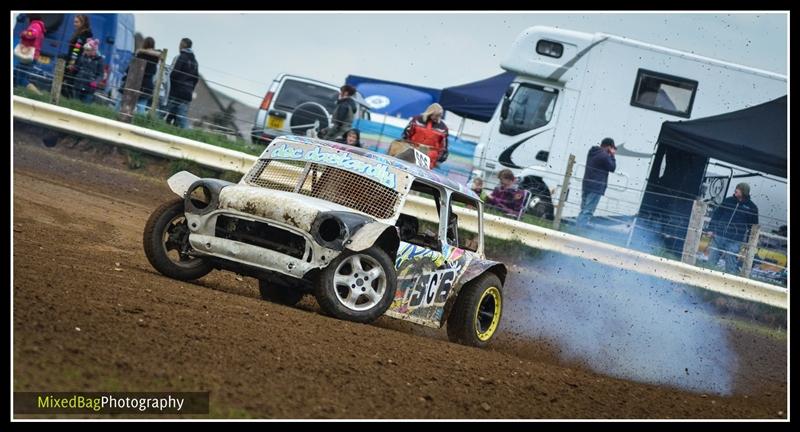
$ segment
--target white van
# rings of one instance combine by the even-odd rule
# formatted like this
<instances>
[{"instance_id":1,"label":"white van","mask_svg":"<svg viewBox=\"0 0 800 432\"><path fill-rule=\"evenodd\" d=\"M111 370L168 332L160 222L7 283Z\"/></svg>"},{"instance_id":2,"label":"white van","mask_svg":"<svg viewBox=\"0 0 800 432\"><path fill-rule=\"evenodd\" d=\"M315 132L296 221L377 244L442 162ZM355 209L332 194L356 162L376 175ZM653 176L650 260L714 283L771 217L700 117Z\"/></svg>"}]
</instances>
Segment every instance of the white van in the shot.
<instances>
[{"instance_id":1,"label":"white van","mask_svg":"<svg viewBox=\"0 0 800 432\"><path fill-rule=\"evenodd\" d=\"M256 116L252 132L253 142L268 143L277 136L289 134L305 135L307 130L317 124L320 129L327 127L338 98L340 86L334 85L309 78L280 73L273 81L264 97ZM359 109L355 117L369 119L368 106L359 93L354 98Z\"/></svg>"},{"instance_id":2,"label":"white van","mask_svg":"<svg viewBox=\"0 0 800 432\"><path fill-rule=\"evenodd\" d=\"M518 74L484 130L475 152L473 165L486 180L487 187L495 187L497 171L508 168L521 178L523 186L535 192L538 199L532 200L531 213L552 218L551 197L559 194L569 155L574 153L577 162L573 174L580 179L583 175L588 150L605 137L612 137L617 144L617 171L609 175L609 186L595 213L599 216L616 216L635 215L639 207L653 158L657 138L663 122L704 117L734 111L769 101L787 94L787 76L725 62L617 36L599 33L591 34L535 25L523 31L513 43L509 54L501 63L501 68ZM786 220L786 180L768 175L748 178L755 201L767 218ZM581 181L576 178L571 183L568 204L564 209L563 217L575 217L579 211ZM730 169L718 167L711 158L707 175L730 176ZM749 171L734 166L735 174Z\"/></svg>"}]
</instances>

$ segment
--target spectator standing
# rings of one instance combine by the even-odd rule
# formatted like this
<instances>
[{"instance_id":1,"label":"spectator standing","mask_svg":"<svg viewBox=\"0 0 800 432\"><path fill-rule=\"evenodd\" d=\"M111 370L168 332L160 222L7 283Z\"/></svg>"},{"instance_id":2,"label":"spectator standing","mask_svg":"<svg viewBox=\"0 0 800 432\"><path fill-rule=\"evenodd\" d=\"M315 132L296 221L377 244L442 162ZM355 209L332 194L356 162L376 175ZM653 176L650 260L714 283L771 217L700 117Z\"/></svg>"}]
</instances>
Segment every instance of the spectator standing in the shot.
<instances>
[{"instance_id":1,"label":"spectator standing","mask_svg":"<svg viewBox=\"0 0 800 432\"><path fill-rule=\"evenodd\" d=\"M193 97L194 88L199 80L199 66L192 49L192 41L188 38L183 38L179 45L179 53L174 62L170 76L170 90L168 99L167 112L165 119L168 123L172 124L184 129L188 127L188 109Z\"/></svg>"},{"instance_id":2,"label":"spectator standing","mask_svg":"<svg viewBox=\"0 0 800 432\"><path fill-rule=\"evenodd\" d=\"M582 184L582 188L581 209L577 219L577 225L582 228L588 226L589 220L595 211L600 199L606 191L609 172L614 172L616 168L616 159L615 161L616 147L613 138L604 138L601 142L600 146L594 146L588 150L587 161Z\"/></svg>"},{"instance_id":3,"label":"spectator standing","mask_svg":"<svg viewBox=\"0 0 800 432\"><path fill-rule=\"evenodd\" d=\"M341 87L336 106L332 115L331 126L320 130L319 137L323 139L334 140L343 136L345 132L351 128L357 111L357 105L353 97L356 93L355 87L346 84Z\"/></svg>"},{"instance_id":4,"label":"spectator standing","mask_svg":"<svg viewBox=\"0 0 800 432\"><path fill-rule=\"evenodd\" d=\"M141 114L145 114L151 105L154 89L154 78L157 72L161 57L161 51L155 49L155 42L153 37L147 37L144 40L141 48L136 51L135 57L143 60L146 62L139 96L137 102L137 113Z\"/></svg>"},{"instance_id":5,"label":"spectator standing","mask_svg":"<svg viewBox=\"0 0 800 432\"><path fill-rule=\"evenodd\" d=\"M86 41L93 36L88 15L82 14L77 14L73 20L73 25L75 29L68 45L68 51L66 55L66 64L63 84L62 85L62 94L67 97L74 98L78 96L75 79L79 68L78 61L81 57Z\"/></svg>"},{"instance_id":6,"label":"spectator standing","mask_svg":"<svg viewBox=\"0 0 800 432\"><path fill-rule=\"evenodd\" d=\"M37 94L42 94L39 90L31 81L31 74L36 68L40 54L42 44L46 30L45 25L41 18L41 14L27 14L29 23L26 29L20 34L20 48L26 50L32 50L32 56L26 56L25 59L20 59L15 69L14 80L14 85L24 87Z\"/></svg>"},{"instance_id":7,"label":"spectator standing","mask_svg":"<svg viewBox=\"0 0 800 432\"><path fill-rule=\"evenodd\" d=\"M738 271L738 261L739 253L742 243L746 242L752 226L759 223L757 205L750 200L750 186L746 183L739 183L736 187L734 195L727 198L713 211L709 227L709 233L712 237L709 255L709 263L715 267L723 253L726 272L734 273Z\"/></svg>"},{"instance_id":8,"label":"spectator standing","mask_svg":"<svg viewBox=\"0 0 800 432\"><path fill-rule=\"evenodd\" d=\"M100 82L103 78L104 72L104 63L103 58L99 52L99 40L94 38L88 38L84 45L81 56L76 64L77 66L77 72L74 78L76 92L76 96L84 103L91 104L94 100L94 94L97 89Z\"/></svg>"}]
</instances>

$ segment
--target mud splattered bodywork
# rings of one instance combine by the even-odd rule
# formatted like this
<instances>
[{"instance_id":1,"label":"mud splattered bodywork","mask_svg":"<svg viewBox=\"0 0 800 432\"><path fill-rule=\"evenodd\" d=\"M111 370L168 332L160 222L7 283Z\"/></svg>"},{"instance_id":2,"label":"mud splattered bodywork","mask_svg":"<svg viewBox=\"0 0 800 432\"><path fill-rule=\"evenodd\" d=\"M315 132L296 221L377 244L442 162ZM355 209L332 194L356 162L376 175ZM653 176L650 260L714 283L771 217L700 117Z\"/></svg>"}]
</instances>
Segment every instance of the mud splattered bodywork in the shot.
<instances>
[{"instance_id":1,"label":"mud splattered bodywork","mask_svg":"<svg viewBox=\"0 0 800 432\"><path fill-rule=\"evenodd\" d=\"M169 178L170 189L184 198L186 220L189 230L188 240L196 256L213 258L220 268L227 268L224 263L234 263L266 272L302 279L325 268L346 250L359 252L377 245L394 260L397 284L387 315L432 327L440 327L445 321L450 308L462 286L482 273L502 265L483 259L481 247L474 252L444 244L433 248L402 241L395 226L413 182L420 179L441 189L441 195L447 203L451 190L466 195L464 188L404 162L378 154L305 137L280 137L271 143L247 175L237 185L213 179L201 179L183 171ZM499 268L498 275L505 277L504 268Z\"/></svg>"}]
</instances>

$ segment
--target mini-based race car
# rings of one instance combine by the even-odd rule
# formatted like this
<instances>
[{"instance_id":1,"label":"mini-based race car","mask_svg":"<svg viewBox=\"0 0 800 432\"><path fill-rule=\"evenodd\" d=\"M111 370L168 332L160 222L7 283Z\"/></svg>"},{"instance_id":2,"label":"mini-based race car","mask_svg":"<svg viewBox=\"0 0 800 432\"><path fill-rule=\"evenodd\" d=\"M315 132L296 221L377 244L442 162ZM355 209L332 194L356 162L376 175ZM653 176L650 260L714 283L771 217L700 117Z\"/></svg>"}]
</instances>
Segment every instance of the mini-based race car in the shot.
<instances>
[{"instance_id":1,"label":"mini-based race car","mask_svg":"<svg viewBox=\"0 0 800 432\"><path fill-rule=\"evenodd\" d=\"M366 323L385 315L436 328L445 324L451 341L474 346L484 346L498 330L503 305L502 288L507 272L505 265L485 259L483 252L482 202L471 190L414 164L382 154L340 144L299 136L284 136L274 139L238 184L210 178L199 178L185 171L175 174L167 182L179 198L163 204L151 214L144 231L144 250L151 265L162 274L180 280L195 280L215 269L223 269L258 278L262 299L293 306L307 293L313 294L324 313L340 319ZM422 221L409 213L426 215ZM459 224L459 214L466 225Z\"/></svg>"}]
</instances>

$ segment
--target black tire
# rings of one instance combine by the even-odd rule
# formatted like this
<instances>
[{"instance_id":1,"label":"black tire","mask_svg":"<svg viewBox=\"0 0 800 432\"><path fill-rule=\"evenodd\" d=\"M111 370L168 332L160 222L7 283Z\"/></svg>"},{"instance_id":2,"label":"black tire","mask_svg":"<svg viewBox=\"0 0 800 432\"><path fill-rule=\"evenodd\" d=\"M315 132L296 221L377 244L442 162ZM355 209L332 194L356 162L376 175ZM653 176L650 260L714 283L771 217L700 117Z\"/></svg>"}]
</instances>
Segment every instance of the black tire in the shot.
<instances>
[{"instance_id":1,"label":"black tire","mask_svg":"<svg viewBox=\"0 0 800 432\"><path fill-rule=\"evenodd\" d=\"M525 189L531 191L531 198L528 209L526 209L527 213L540 218L550 220L554 220L554 208L550 191L546 184L540 178L529 176L524 178L520 186Z\"/></svg>"},{"instance_id":2,"label":"black tire","mask_svg":"<svg viewBox=\"0 0 800 432\"><path fill-rule=\"evenodd\" d=\"M186 253L192 249L188 242L189 233L185 217L180 222L180 217L184 215L184 199L177 198L161 205L150 216L145 226L143 237L144 250L148 260L155 269L164 275L179 280L193 280L203 277L213 269L212 265L206 259L199 257L191 257ZM173 250L177 256L177 261L169 255ZM165 239L165 235L170 236Z\"/></svg>"},{"instance_id":3,"label":"black tire","mask_svg":"<svg viewBox=\"0 0 800 432\"><path fill-rule=\"evenodd\" d=\"M273 280L269 280L259 279L259 290L262 299L271 302L288 306L294 306L304 297L305 293L304 291L296 287L289 286Z\"/></svg>"},{"instance_id":4,"label":"black tire","mask_svg":"<svg viewBox=\"0 0 800 432\"><path fill-rule=\"evenodd\" d=\"M339 319L362 323L369 323L383 315L390 306L396 292L396 275L393 261L388 254L377 246L358 252L344 251L324 269L319 274L314 285L314 295L324 313ZM362 275L353 264L356 259L360 263ZM367 288L373 289L368 293Z\"/></svg>"},{"instance_id":5,"label":"black tire","mask_svg":"<svg viewBox=\"0 0 800 432\"><path fill-rule=\"evenodd\" d=\"M326 129L329 125L329 121L330 115L323 105L316 102L304 102L296 107L289 122L289 127L292 133L298 135L305 135L308 129L312 128L315 121L319 121L319 130Z\"/></svg>"},{"instance_id":6,"label":"black tire","mask_svg":"<svg viewBox=\"0 0 800 432\"><path fill-rule=\"evenodd\" d=\"M485 347L496 333L502 314L502 285L499 278L494 273L485 273L464 285L459 293L454 306L447 320L447 333L450 341L464 345L478 347Z\"/></svg>"},{"instance_id":7,"label":"black tire","mask_svg":"<svg viewBox=\"0 0 800 432\"><path fill-rule=\"evenodd\" d=\"M540 218L548 220L554 220L554 208L548 191L548 196L538 196L539 200L533 205L528 208L528 213Z\"/></svg>"}]
</instances>

